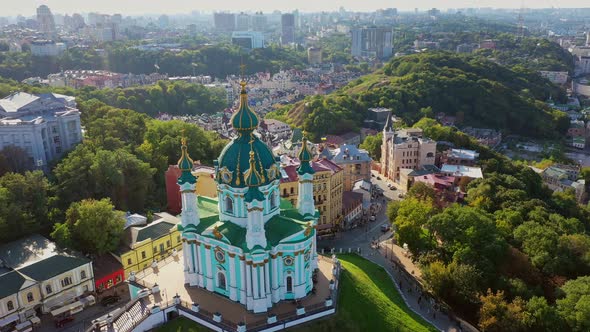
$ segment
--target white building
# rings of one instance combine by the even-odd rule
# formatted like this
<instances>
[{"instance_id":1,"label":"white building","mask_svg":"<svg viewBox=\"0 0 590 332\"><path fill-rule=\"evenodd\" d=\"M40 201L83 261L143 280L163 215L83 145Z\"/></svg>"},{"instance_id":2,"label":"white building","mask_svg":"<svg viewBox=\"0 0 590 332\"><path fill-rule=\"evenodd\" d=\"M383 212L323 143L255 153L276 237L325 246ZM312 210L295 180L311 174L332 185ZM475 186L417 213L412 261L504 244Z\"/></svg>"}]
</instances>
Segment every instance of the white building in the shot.
<instances>
[{"instance_id":1,"label":"white building","mask_svg":"<svg viewBox=\"0 0 590 332\"><path fill-rule=\"evenodd\" d=\"M264 35L262 32L254 31L234 31L232 34L232 44L234 44L244 48L248 49L265 48L265 43Z\"/></svg>"},{"instance_id":2,"label":"white building","mask_svg":"<svg viewBox=\"0 0 590 332\"><path fill-rule=\"evenodd\" d=\"M272 119L264 119L263 122L266 130L278 138L290 138L292 134L292 131L289 125L285 123L278 120Z\"/></svg>"},{"instance_id":3,"label":"white building","mask_svg":"<svg viewBox=\"0 0 590 332\"><path fill-rule=\"evenodd\" d=\"M55 41L47 40L40 40L36 41L33 41L30 46L31 50L31 54L34 56L50 56L54 57L59 55L63 53L66 49L66 45L63 43L56 43Z\"/></svg>"},{"instance_id":4,"label":"white building","mask_svg":"<svg viewBox=\"0 0 590 332\"><path fill-rule=\"evenodd\" d=\"M35 167L45 169L50 161L62 155L81 141L82 137L80 122L80 113L77 108L74 97L55 94L47 94L35 95L19 92L10 95L0 100L0 150L7 146L16 146L21 148L29 155L31 168Z\"/></svg>"}]
</instances>

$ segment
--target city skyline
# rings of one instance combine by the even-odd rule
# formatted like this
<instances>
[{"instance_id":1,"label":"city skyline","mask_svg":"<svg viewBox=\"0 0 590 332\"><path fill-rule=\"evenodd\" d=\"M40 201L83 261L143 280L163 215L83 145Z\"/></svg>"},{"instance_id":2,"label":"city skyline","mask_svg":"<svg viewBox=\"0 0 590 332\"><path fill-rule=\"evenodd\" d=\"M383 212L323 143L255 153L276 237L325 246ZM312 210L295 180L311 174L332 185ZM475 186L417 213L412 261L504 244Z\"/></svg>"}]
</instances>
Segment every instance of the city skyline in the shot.
<instances>
[{"instance_id":1,"label":"city skyline","mask_svg":"<svg viewBox=\"0 0 590 332\"><path fill-rule=\"evenodd\" d=\"M153 1L123 0L108 0L97 2L76 4L75 9L68 0L40 0L22 2L14 2L9 6L4 6L3 16L14 16L19 15L30 16L34 14L37 7L44 4L48 6L53 13L68 14L77 13L99 12L107 14L114 13L122 13L128 15L186 14L195 11L258 11L271 12L275 10L290 11L297 9L303 12L335 11L344 6L345 10L367 12L385 8L397 8L401 11L411 11L415 8L422 10L433 8L445 9L452 8L480 8L484 7L503 8L557 8L580 8L589 7L587 1L577 0L565 0L561 1L547 0L527 0L520 2L504 0L451 0L447 1L433 0L427 0L417 3L405 3L388 0L374 0L362 2L350 0L329 0L319 3L315 1L303 0L294 3L282 1L255 0L247 3L235 0L228 0L221 2L207 2L200 0L193 2L187 2L180 0L170 0L164 3Z\"/></svg>"}]
</instances>

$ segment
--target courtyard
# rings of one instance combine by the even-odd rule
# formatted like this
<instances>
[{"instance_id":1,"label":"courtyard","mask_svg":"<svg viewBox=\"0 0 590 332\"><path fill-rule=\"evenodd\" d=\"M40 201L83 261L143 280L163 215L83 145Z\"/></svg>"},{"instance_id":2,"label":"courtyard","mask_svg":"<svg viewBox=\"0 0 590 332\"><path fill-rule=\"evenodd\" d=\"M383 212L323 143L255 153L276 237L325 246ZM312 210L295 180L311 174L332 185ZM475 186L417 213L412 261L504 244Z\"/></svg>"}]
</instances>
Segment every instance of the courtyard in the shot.
<instances>
[{"instance_id":1,"label":"courtyard","mask_svg":"<svg viewBox=\"0 0 590 332\"><path fill-rule=\"evenodd\" d=\"M266 321L267 313L255 314L247 310L243 305L228 298L197 287L190 287L184 284L182 250L178 256L171 260L166 264L153 269L152 273L137 279L138 283L151 287L157 283L161 291L148 297L150 305L170 302L176 295L180 296L181 301L192 303L199 303L200 309L212 313L221 313L223 319L234 323L243 322L247 325L255 322ZM297 305L308 307L321 306L330 294L329 284L332 277L332 269L333 265L331 259L319 255L318 262L319 268L315 294L313 293L298 301L281 301L268 311L280 318L295 314Z\"/></svg>"}]
</instances>

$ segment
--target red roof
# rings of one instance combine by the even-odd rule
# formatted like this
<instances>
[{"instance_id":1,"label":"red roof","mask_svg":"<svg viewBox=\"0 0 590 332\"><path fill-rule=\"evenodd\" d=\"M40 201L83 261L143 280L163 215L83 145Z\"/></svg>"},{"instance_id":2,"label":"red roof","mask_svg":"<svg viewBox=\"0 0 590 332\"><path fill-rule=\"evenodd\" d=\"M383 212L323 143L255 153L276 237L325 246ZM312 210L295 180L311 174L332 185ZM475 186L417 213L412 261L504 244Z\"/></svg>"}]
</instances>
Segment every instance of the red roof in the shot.
<instances>
[{"instance_id":1,"label":"red roof","mask_svg":"<svg viewBox=\"0 0 590 332\"><path fill-rule=\"evenodd\" d=\"M453 186L455 182L456 178L453 176L448 176L433 174L426 174L428 175L416 176L413 180L417 182L422 182L427 184L437 189L448 188Z\"/></svg>"}]
</instances>

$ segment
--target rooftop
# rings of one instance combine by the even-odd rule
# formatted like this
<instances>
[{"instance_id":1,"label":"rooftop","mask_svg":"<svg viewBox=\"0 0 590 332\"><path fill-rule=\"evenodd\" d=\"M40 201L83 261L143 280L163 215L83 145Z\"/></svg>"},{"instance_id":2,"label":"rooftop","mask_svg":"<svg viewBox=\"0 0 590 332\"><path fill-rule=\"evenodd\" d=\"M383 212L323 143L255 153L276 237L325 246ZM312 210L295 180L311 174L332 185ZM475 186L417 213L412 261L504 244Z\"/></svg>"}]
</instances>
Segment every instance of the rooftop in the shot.
<instances>
[{"instance_id":1,"label":"rooftop","mask_svg":"<svg viewBox=\"0 0 590 332\"><path fill-rule=\"evenodd\" d=\"M459 149L451 149L448 155L450 157L462 159L472 160L476 160L479 156L479 155L480 154L473 150Z\"/></svg>"},{"instance_id":2,"label":"rooftop","mask_svg":"<svg viewBox=\"0 0 590 332\"><path fill-rule=\"evenodd\" d=\"M55 255L58 253L56 245L46 238L38 234L35 234L0 246L0 266L2 265L16 269L24 267L43 260Z\"/></svg>"},{"instance_id":3,"label":"rooftop","mask_svg":"<svg viewBox=\"0 0 590 332\"><path fill-rule=\"evenodd\" d=\"M473 178L483 178L483 174L480 167L472 167L461 165L455 165L443 164L441 168L441 173L451 174L454 176L463 176Z\"/></svg>"},{"instance_id":4,"label":"rooftop","mask_svg":"<svg viewBox=\"0 0 590 332\"><path fill-rule=\"evenodd\" d=\"M18 270L21 273L35 280L41 281L44 280L48 280L53 277L71 270L88 263L91 262L89 259L80 257L61 255L55 255L48 258L25 267Z\"/></svg>"}]
</instances>

